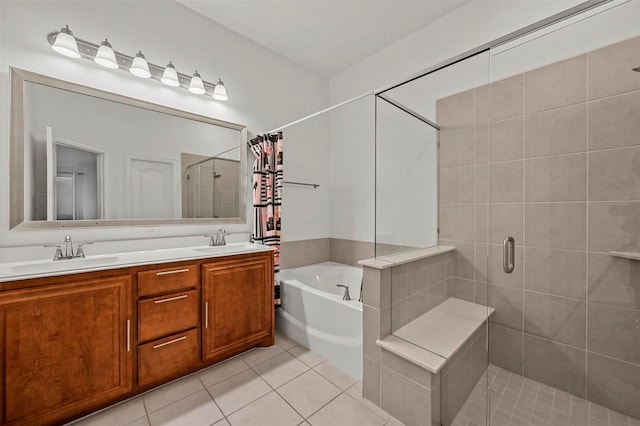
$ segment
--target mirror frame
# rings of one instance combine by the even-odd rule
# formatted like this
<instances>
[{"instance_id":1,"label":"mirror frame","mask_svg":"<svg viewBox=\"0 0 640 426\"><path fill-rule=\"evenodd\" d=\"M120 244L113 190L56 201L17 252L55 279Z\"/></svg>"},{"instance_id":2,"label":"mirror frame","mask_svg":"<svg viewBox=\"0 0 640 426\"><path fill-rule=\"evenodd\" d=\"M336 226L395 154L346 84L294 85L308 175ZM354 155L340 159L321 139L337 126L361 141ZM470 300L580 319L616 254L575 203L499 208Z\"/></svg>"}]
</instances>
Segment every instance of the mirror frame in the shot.
<instances>
[{"instance_id":1,"label":"mirror frame","mask_svg":"<svg viewBox=\"0 0 640 426\"><path fill-rule=\"evenodd\" d=\"M9 230L56 229L78 227L178 225L183 224L246 224L247 210L247 130L246 126L217 119L117 94L16 68L10 66L10 141L9 164ZM62 221L24 221L25 214L24 209L25 190L24 185L24 82L31 82L140 108L240 131L240 166L241 216L232 218L182 218L160 219L113 219Z\"/></svg>"}]
</instances>

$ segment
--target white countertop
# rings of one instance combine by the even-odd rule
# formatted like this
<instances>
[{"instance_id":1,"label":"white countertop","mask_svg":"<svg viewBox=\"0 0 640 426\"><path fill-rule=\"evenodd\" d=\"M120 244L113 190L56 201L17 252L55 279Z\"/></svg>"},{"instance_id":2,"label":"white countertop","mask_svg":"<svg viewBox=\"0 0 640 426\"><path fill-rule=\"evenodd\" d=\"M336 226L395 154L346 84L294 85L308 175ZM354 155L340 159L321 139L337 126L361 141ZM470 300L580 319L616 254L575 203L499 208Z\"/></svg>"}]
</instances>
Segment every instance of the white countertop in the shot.
<instances>
[{"instance_id":1,"label":"white countertop","mask_svg":"<svg viewBox=\"0 0 640 426\"><path fill-rule=\"evenodd\" d=\"M273 250L272 247L244 242L213 247L202 246L128 252L98 255L72 259L54 261L50 259L46 260L29 261L6 263L0 263L0 282L19 280L51 276L57 276L70 274L113 269L159 263L163 263L225 256L235 254L240 254Z\"/></svg>"}]
</instances>

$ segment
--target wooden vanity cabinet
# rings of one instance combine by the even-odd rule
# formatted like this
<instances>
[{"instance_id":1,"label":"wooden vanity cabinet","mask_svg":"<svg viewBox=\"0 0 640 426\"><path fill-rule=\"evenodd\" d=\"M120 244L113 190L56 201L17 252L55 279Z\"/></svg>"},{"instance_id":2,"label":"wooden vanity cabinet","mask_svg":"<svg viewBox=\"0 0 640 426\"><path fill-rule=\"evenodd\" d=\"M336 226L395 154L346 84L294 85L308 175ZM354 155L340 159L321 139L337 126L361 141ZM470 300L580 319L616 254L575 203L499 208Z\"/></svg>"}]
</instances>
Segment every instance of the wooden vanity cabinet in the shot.
<instances>
[{"instance_id":1,"label":"wooden vanity cabinet","mask_svg":"<svg viewBox=\"0 0 640 426\"><path fill-rule=\"evenodd\" d=\"M89 272L0 283L0 425L41 425L60 424L102 408L257 346L274 345L273 278L273 252L257 252L229 256Z\"/></svg>"},{"instance_id":2,"label":"wooden vanity cabinet","mask_svg":"<svg viewBox=\"0 0 640 426\"><path fill-rule=\"evenodd\" d=\"M2 292L0 296L0 359L2 363L2 424L38 425L55 423L110 403L129 393L133 387L131 334L132 306L132 280L130 274L100 279L73 281L46 286Z\"/></svg>"},{"instance_id":3,"label":"wooden vanity cabinet","mask_svg":"<svg viewBox=\"0 0 640 426\"><path fill-rule=\"evenodd\" d=\"M231 258L202 265L203 344L203 361L208 362L218 361L257 346L269 346L274 344L273 270L273 256L271 252L264 252L241 258Z\"/></svg>"}]
</instances>

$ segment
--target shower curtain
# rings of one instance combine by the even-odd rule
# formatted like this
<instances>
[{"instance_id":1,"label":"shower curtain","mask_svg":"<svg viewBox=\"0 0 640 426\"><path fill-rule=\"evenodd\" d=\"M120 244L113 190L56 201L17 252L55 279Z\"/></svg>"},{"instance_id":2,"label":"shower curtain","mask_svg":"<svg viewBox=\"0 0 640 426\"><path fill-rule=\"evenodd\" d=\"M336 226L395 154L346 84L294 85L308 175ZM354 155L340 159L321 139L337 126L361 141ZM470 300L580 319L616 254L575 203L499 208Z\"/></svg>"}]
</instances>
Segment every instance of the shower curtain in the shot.
<instances>
[{"instance_id":1,"label":"shower curtain","mask_svg":"<svg viewBox=\"0 0 640 426\"><path fill-rule=\"evenodd\" d=\"M280 131L278 134L258 136L247 143L255 158L253 169L253 198L254 218L252 242L274 247L274 273L279 272L281 227L281 209L283 178L283 135ZM274 303L275 309L280 309L280 283L274 279Z\"/></svg>"}]
</instances>

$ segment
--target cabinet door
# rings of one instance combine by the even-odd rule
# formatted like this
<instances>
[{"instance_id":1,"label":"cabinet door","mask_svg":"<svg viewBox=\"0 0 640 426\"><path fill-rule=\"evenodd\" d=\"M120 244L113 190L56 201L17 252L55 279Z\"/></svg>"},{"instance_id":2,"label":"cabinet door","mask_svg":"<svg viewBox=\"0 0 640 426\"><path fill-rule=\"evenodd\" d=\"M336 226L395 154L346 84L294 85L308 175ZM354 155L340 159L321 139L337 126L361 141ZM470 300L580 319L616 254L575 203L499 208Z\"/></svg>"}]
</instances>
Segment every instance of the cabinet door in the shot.
<instances>
[{"instance_id":1,"label":"cabinet door","mask_svg":"<svg viewBox=\"0 0 640 426\"><path fill-rule=\"evenodd\" d=\"M219 360L226 356L241 352L259 344L273 344L273 271L272 254L268 252L249 258L222 261L203 265L203 325L203 357L205 361Z\"/></svg>"},{"instance_id":2,"label":"cabinet door","mask_svg":"<svg viewBox=\"0 0 640 426\"><path fill-rule=\"evenodd\" d=\"M46 287L0 293L0 332L3 364L2 413L2 424L51 424L101 406L129 392L132 387L132 357L130 337L132 312L131 276L82 281Z\"/></svg>"}]
</instances>

